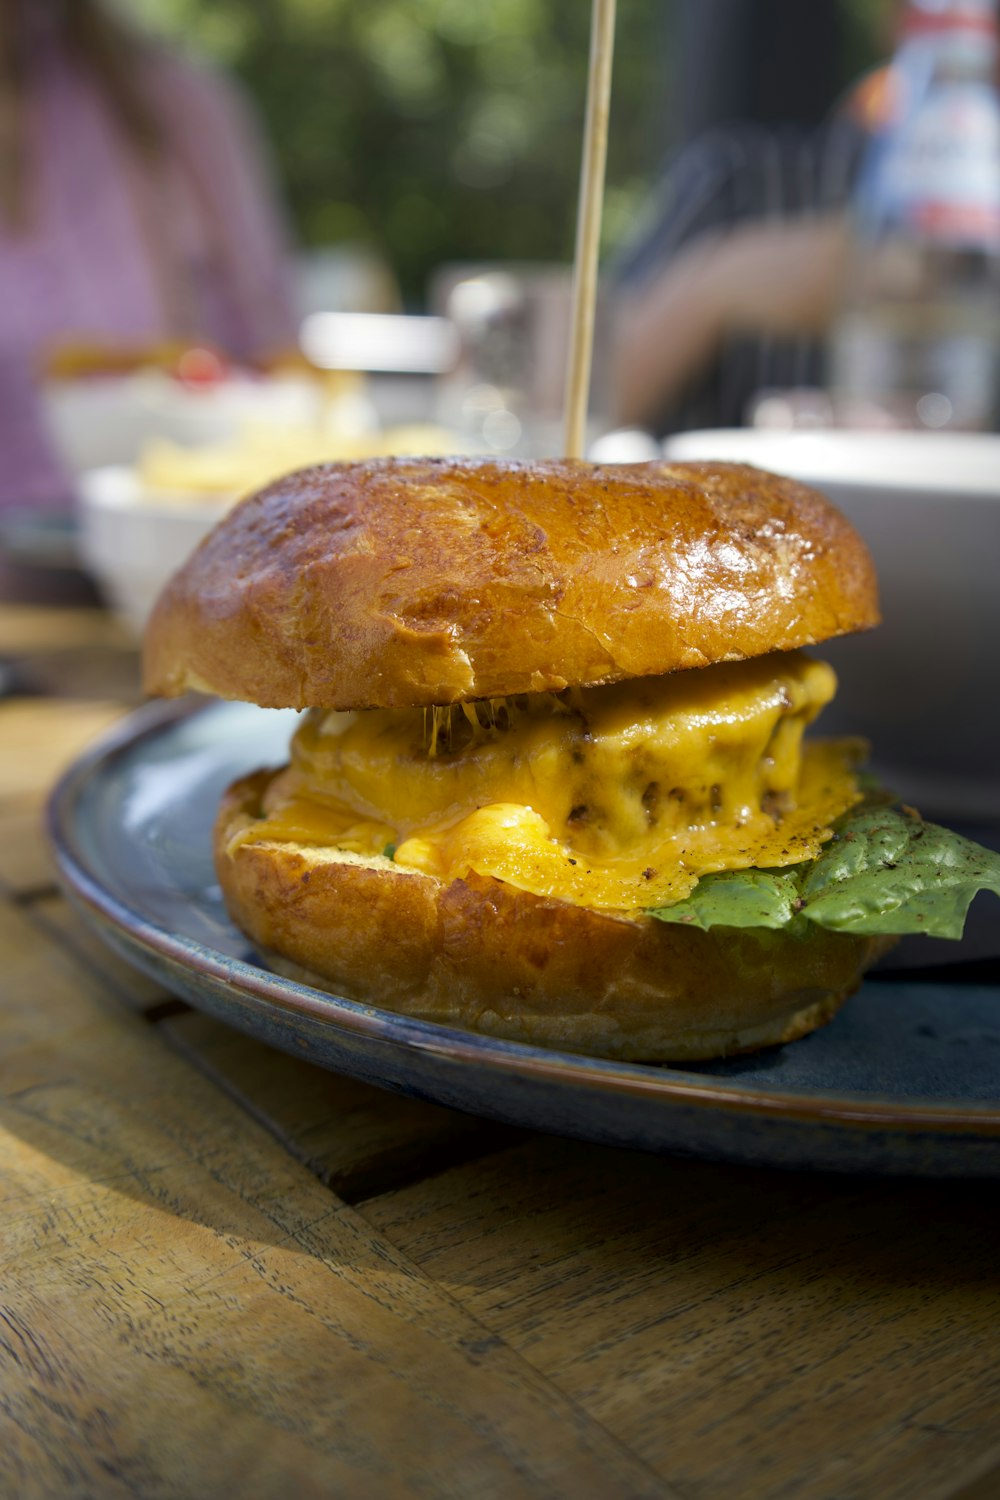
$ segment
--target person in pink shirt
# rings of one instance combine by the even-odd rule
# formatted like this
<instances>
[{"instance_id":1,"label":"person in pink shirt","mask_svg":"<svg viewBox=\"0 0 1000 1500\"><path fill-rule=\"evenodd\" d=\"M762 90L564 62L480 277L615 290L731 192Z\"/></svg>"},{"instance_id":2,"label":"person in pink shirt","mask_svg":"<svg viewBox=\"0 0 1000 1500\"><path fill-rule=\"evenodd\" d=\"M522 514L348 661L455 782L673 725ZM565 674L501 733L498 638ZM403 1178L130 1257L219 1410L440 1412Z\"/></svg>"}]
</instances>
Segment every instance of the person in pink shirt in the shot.
<instances>
[{"instance_id":1,"label":"person in pink shirt","mask_svg":"<svg viewBox=\"0 0 1000 1500\"><path fill-rule=\"evenodd\" d=\"M238 360L251 360L292 347L296 336L285 231L260 139L244 99L227 79L133 31L96 0L0 0L0 508L65 508L71 487L47 436L37 383L47 357L66 344L141 350L177 340L202 340Z\"/></svg>"}]
</instances>

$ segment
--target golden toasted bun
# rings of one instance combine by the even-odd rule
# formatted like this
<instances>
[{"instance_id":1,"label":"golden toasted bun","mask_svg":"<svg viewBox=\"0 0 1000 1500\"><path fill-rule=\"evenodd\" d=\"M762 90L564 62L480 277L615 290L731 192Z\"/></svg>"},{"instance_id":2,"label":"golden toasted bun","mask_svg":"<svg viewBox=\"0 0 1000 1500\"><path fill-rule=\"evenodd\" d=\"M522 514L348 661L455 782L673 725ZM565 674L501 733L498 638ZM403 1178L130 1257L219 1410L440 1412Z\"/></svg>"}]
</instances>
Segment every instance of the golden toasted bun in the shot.
<instances>
[{"instance_id":1,"label":"golden toasted bun","mask_svg":"<svg viewBox=\"0 0 1000 1500\"><path fill-rule=\"evenodd\" d=\"M322 465L290 475L246 500L222 520L161 594L146 634L146 691L170 696L194 689L272 707L406 707L593 685L805 646L878 623L875 576L867 548L846 520L821 496L797 483L737 464L595 466L582 463L405 459Z\"/></svg>"},{"instance_id":2,"label":"golden toasted bun","mask_svg":"<svg viewBox=\"0 0 1000 1500\"><path fill-rule=\"evenodd\" d=\"M524 893L495 879L473 876L447 884L379 857L369 860L339 851L272 841L233 843L261 814L261 801L272 773L260 772L233 783L223 800L215 830L215 864L230 914L280 972L357 1000L422 1019L515 1040L619 1059L673 1061L718 1057L795 1039L827 1021L893 939L857 937L815 929L804 939L773 932L695 930L646 918L630 919Z\"/></svg>"}]
</instances>

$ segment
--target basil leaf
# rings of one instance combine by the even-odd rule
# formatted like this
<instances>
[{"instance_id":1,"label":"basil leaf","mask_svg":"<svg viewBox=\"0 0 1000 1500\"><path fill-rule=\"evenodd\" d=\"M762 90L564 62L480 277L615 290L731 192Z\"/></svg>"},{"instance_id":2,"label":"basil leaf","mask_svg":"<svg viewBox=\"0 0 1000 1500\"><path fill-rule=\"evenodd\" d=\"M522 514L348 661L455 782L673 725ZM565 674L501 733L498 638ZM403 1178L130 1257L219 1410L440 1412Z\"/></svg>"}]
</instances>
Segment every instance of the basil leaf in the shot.
<instances>
[{"instance_id":1,"label":"basil leaf","mask_svg":"<svg viewBox=\"0 0 1000 1500\"><path fill-rule=\"evenodd\" d=\"M899 807L877 802L873 795L838 821L834 836L815 860L783 869L726 871L704 876L686 900L649 912L659 920L693 925L706 930L715 926L785 928L808 921L828 929L862 935L899 935L917 932L954 940L961 937L968 906L979 889L1000 894L1000 856Z\"/></svg>"},{"instance_id":2,"label":"basil leaf","mask_svg":"<svg viewBox=\"0 0 1000 1500\"><path fill-rule=\"evenodd\" d=\"M794 867L790 870L768 870L748 869L708 874L702 877L689 897L671 906L655 909L648 913L663 921L694 926L704 930L720 925L729 927L778 929L787 926L801 905Z\"/></svg>"},{"instance_id":3,"label":"basil leaf","mask_svg":"<svg viewBox=\"0 0 1000 1500\"><path fill-rule=\"evenodd\" d=\"M802 867L803 916L827 928L859 934L889 934L924 933L943 938L960 939L970 901L982 888L1000 895L1000 856L946 829L896 808L866 809L845 821L817 860Z\"/></svg>"}]
</instances>

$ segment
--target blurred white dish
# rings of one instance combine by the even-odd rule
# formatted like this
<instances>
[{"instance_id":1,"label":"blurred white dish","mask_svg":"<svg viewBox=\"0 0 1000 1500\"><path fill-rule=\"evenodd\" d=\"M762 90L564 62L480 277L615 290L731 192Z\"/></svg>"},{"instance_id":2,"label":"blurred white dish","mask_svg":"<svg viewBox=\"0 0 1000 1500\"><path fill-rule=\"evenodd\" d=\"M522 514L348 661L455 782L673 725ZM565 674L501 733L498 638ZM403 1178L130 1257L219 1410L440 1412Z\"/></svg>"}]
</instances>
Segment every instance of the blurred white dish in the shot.
<instances>
[{"instance_id":1,"label":"blurred white dish","mask_svg":"<svg viewBox=\"0 0 1000 1500\"><path fill-rule=\"evenodd\" d=\"M816 485L856 485L957 494L1000 497L1000 435L898 431L794 430L764 430L747 428L693 431L678 434L665 441L664 450L671 459L707 458L752 463L764 468L787 473Z\"/></svg>"},{"instance_id":2,"label":"blurred white dish","mask_svg":"<svg viewBox=\"0 0 1000 1500\"><path fill-rule=\"evenodd\" d=\"M822 645L821 654L837 668L841 691L823 716L822 729L865 734L873 743L873 763L903 796L944 817L1000 817L1000 436L955 434L777 431L748 429L689 432L670 438L663 448L668 459L746 462L802 480L822 490L848 516L870 545L878 571L884 624L875 632Z\"/></svg>"},{"instance_id":3,"label":"blurred white dish","mask_svg":"<svg viewBox=\"0 0 1000 1500\"><path fill-rule=\"evenodd\" d=\"M152 501L144 494L135 471L128 466L108 466L87 472L78 478L79 518L78 544L82 561L113 608L137 634L141 632L153 603L162 586L229 506L229 501L215 499L186 504Z\"/></svg>"},{"instance_id":4,"label":"blurred white dish","mask_svg":"<svg viewBox=\"0 0 1000 1500\"><path fill-rule=\"evenodd\" d=\"M245 425L260 420L298 424L319 422L323 406L323 393L315 381L294 376L264 377L233 375L205 387L188 387L163 370L150 368L124 374L105 374L48 381L43 388L44 413L55 444L69 470L75 474L97 467L135 462L146 442L157 437L188 445L234 440Z\"/></svg>"}]
</instances>

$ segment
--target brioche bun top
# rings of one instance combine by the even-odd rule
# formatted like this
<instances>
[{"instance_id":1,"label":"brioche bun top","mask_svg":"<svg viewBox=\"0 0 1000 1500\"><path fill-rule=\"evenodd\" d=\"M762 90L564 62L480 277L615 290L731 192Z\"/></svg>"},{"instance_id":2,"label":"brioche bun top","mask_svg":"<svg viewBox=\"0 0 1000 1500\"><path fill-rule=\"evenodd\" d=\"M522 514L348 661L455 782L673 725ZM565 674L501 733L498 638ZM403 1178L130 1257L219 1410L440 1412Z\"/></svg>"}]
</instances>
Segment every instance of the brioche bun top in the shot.
<instances>
[{"instance_id":1,"label":"brioche bun top","mask_svg":"<svg viewBox=\"0 0 1000 1500\"><path fill-rule=\"evenodd\" d=\"M146 691L172 696L192 689L272 707L407 707L594 685L801 647L879 623L874 570L865 545L844 517L820 495L800 484L744 465L718 463L597 465L580 462L408 458L316 466L287 476L239 504L216 527L162 592L147 629L144 671Z\"/></svg>"}]
</instances>

